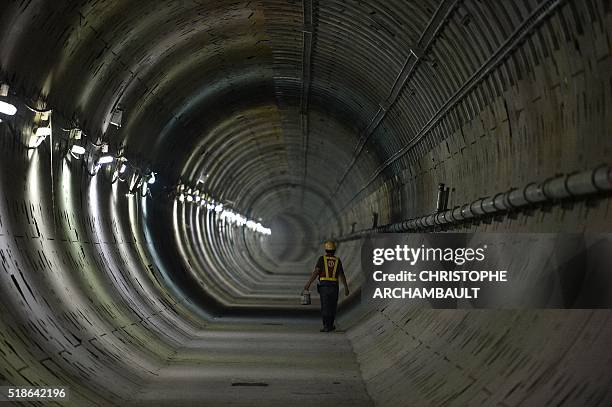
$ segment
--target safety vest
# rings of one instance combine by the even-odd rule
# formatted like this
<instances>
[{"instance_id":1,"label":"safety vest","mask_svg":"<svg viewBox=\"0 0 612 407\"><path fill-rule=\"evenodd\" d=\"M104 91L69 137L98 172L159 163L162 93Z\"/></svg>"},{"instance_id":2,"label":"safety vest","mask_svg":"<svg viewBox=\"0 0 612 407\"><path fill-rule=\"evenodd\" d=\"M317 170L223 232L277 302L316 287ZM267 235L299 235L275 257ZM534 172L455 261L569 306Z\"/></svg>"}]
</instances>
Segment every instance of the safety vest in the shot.
<instances>
[{"instance_id":1,"label":"safety vest","mask_svg":"<svg viewBox=\"0 0 612 407\"><path fill-rule=\"evenodd\" d=\"M319 276L319 280L324 281L339 281L336 275L339 259L333 256L323 256L324 269L325 275L324 277Z\"/></svg>"}]
</instances>

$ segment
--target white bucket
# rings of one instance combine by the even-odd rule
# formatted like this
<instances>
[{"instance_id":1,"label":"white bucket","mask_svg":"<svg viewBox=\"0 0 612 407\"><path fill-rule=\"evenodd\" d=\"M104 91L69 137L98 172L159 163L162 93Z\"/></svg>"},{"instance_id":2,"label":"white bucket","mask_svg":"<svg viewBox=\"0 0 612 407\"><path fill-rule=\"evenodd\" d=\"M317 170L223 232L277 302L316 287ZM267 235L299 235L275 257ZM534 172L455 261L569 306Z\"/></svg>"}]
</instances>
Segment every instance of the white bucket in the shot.
<instances>
[{"instance_id":1,"label":"white bucket","mask_svg":"<svg viewBox=\"0 0 612 407\"><path fill-rule=\"evenodd\" d=\"M301 303L303 305L310 305L311 303L310 291L304 290L302 294L302 298Z\"/></svg>"}]
</instances>

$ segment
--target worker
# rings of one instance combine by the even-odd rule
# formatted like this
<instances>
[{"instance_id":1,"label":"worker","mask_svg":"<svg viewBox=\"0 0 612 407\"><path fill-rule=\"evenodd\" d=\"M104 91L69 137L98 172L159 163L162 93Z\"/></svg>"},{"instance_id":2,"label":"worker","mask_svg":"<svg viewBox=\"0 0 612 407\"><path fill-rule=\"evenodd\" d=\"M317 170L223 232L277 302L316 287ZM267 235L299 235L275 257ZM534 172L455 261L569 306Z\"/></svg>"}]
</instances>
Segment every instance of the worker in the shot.
<instances>
[{"instance_id":1,"label":"worker","mask_svg":"<svg viewBox=\"0 0 612 407\"><path fill-rule=\"evenodd\" d=\"M339 291L338 279L343 283L345 295L349 296L349 288L345 276L341 260L335 256L336 248L336 244L332 241L326 241L324 245L325 255L319 257L314 270L309 280L304 287L304 291L308 291L311 285L318 277L319 281L317 286L317 290L320 296L323 325L321 332L330 332L335 330L334 322L336 313Z\"/></svg>"}]
</instances>

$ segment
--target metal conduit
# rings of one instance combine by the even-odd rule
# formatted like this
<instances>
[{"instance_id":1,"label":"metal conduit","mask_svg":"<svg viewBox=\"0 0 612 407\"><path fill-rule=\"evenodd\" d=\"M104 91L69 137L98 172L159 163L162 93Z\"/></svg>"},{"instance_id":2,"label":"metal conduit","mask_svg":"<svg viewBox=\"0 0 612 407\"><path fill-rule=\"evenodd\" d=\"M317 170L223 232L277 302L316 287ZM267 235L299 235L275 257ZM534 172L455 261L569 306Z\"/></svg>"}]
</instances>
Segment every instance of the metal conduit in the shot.
<instances>
[{"instance_id":1,"label":"metal conduit","mask_svg":"<svg viewBox=\"0 0 612 407\"><path fill-rule=\"evenodd\" d=\"M540 183L532 182L521 188L513 188L505 192L501 192L488 197L478 199L445 211L359 231L340 237L337 241L346 241L355 240L374 233L390 233L409 232L425 230L440 226L457 224L468 220L477 219L487 216L509 212L530 206L540 204L612 191L612 167L605 164L590 170L560 175L547 179Z\"/></svg>"}]
</instances>

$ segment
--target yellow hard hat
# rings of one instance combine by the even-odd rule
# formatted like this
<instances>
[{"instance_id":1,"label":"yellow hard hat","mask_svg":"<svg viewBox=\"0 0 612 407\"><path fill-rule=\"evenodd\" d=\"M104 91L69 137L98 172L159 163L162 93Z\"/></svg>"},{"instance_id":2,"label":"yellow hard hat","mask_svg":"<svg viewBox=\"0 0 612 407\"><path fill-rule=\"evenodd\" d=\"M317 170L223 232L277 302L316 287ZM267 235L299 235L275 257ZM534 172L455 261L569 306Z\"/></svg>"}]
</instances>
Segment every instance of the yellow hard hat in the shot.
<instances>
[{"instance_id":1,"label":"yellow hard hat","mask_svg":"<svg viewBox=\"0 0 612 407\"><path fill-rule=\"evenodd\" d=\"M326 241L324 244L324 249L327 251L335 251L336 249L336 243L332 241Z\"/></svg>"}]
</instances>

